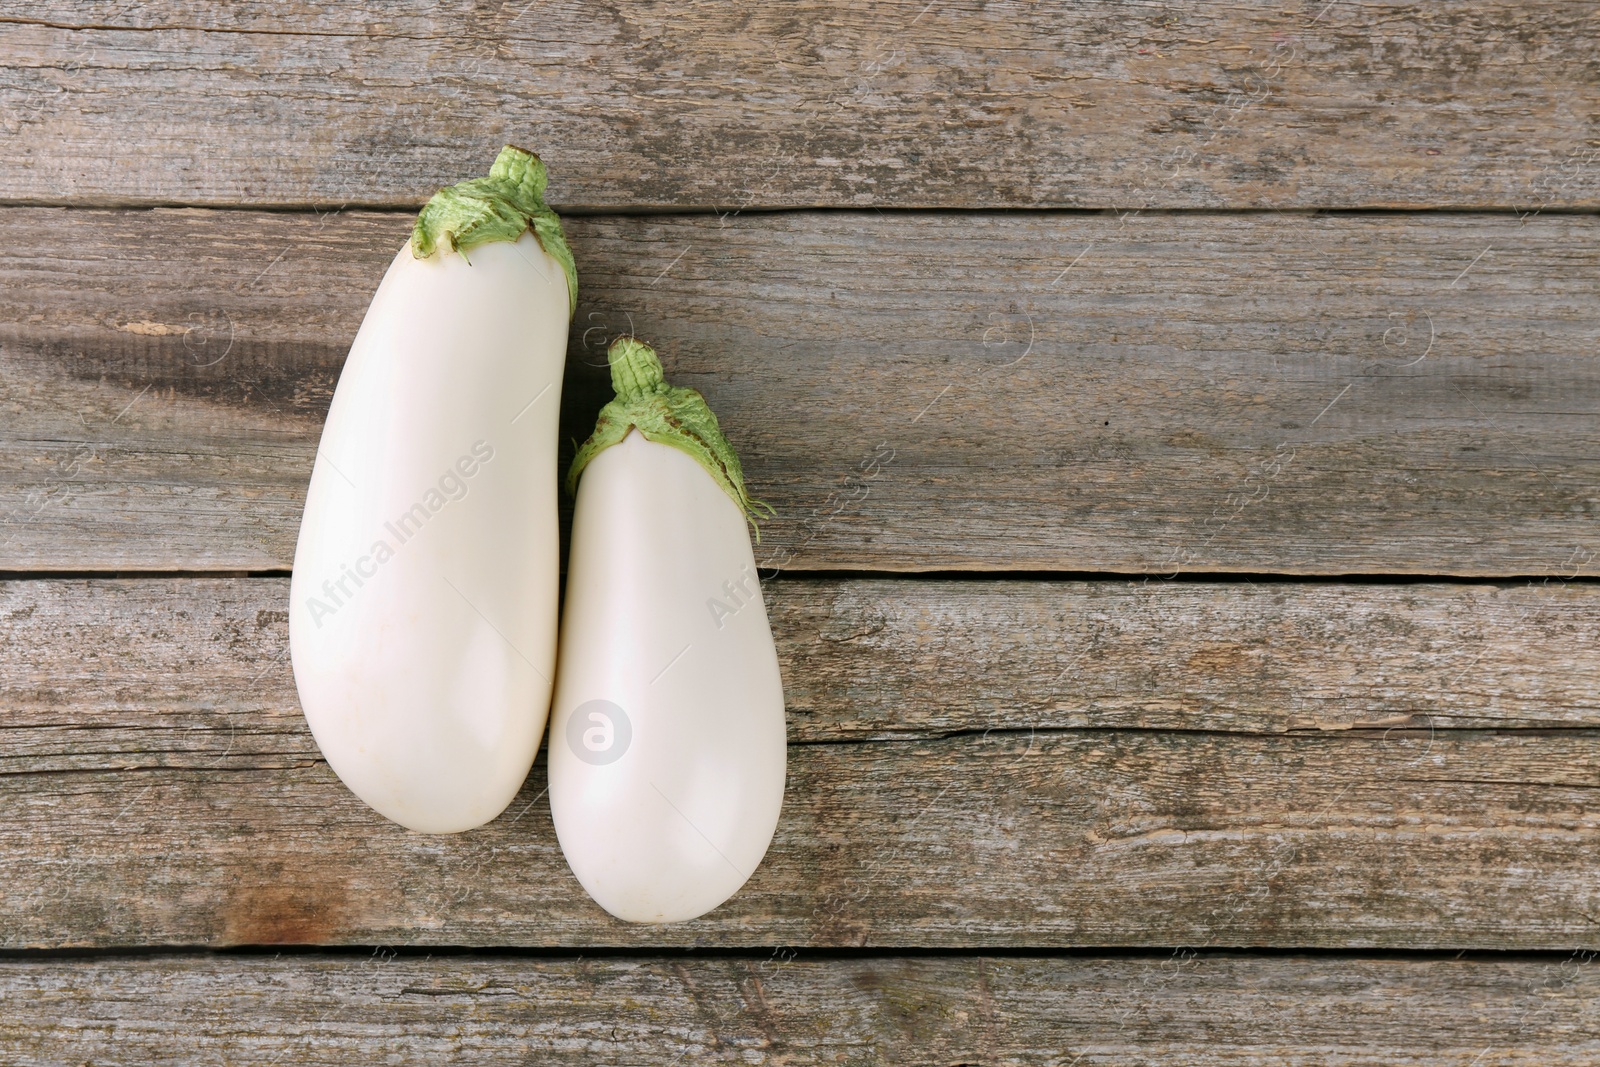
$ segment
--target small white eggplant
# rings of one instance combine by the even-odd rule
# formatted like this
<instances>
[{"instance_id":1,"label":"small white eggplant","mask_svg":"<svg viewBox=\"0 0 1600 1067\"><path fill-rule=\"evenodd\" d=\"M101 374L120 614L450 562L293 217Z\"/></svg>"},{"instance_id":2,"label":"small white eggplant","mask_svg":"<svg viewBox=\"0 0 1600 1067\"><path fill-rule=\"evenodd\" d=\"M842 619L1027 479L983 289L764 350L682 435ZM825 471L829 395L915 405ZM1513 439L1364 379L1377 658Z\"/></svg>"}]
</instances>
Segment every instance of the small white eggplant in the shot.
<instances>
[{"instance_id":1,"label":"small white eggplant","mask_svg":"<svg viewBox=\"0 0 1600 1067\"><path fill-rule=\"evenodd\" d=\"M537 156L507 146L487 176L444 189L429 202L377 290L341 373L318 448L301 525L291 582L290 649L301 704L315 739L332 769L360 800L413 831L444 833L475 828L503 811L527 776L542 736L552 688L558 610L557 418L569 323L576 300L576 275L559 221L543 202L546 174Z\"/></svg>"},{"instance_id":2,"label":"small white eggplant","mask_svg":"<svg viewBox=\"0 0 1600 1067\"><path fill-rule=\"evenodd\" d=\"M577 483L549 753L551 809L559 841L574 874L596 903L618 918L635 922L670 922L695 918L727 900L754 872L774 835L784 792L786 741L782 684L746 522L759 506L745 492L740 464L698 391L667 386L655 351L630 337L614 342L608 356L617 397L602 410L593 436L580 448L569 474L569 489Z\"/></svg>"}]
</instances>

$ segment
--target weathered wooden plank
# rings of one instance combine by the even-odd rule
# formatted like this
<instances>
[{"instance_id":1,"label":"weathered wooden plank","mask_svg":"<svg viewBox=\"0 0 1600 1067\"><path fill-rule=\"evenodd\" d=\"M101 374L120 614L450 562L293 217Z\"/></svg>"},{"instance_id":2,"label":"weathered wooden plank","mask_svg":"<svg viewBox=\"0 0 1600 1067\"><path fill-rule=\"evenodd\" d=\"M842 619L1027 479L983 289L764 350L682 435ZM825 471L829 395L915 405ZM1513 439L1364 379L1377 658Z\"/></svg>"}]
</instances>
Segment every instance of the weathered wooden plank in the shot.
<instances>
[{"instance_id":1,"label":"weathered wooden plank","mask_svg":"<svg viewBox=\"0 0 1600 1067\"><path fill-rule=\"evenodd\" d=\"M1253 0L1175 7L1124 1L1066 5L907 0L882 5L823 0L761 8L724 4L488 3L444 9L414 1L373 11L324 5L115 4L46 0L7 5L0 112L18 150L0 156L0 196L57 202L414 205L508 141L525 142L551 160L556 202L571 206L1305 207L1540 207L1600 205L1600 27L1591 3L1268 2Z\"/></svg>"},{"instance_id":2,"label":"weathered wooden plank","mask_svg":"<svg viewBox=\"0 0 1600 1067\"><path fill-rule=\"evenodd\" d=\"M0 777L9 833L0 844L3 934L12 947L283 944L618 946L1245 946L1501 948L1600 948L1592 920L1599 898L1596 736L1289 736L1024 731L1022 735L801 746L792 755L784 816L766 861L734 899L700 921L663 928L626 927L600 912L569 874L549 823L542 761L506 815L487 828L444 840L408 834L365 809L321 765L266 758L260 768L107 770Z\"/></svg>"},{"instance_id":3,"label":"weathered wooden plank","mask_svg":"<svg viewBox=\"0 0 1600 1067\"><path fill-rule=\"evenodd\" d=\"M1015 958L815 960L807 958L526 960L464 957L422 958L379 951L369 958L180 956L130 960L0 961L0 1045L11 1064L70 1067L105 1061L131 1065L192 1063L340 1065L391 1060L445 1064L778 1064L1193 1065L1396 1065L1471 1067L1503 1063L1592 1064L1600 1054L1600 978L1589 954L1542 960L1378 960L1347 957L1271 957L1178 953L1168 958Z\"/></svg>"},{"instance_id":4,"label":"weathered wooden plank","mask_svg":"<svg viewBox=\"0 0 1600 1067\"><path fill-rule=\"evenodd\" d=\"M1365 729L1523 729L1600 728L1600 592L1595 584L1365 586L1239 583L787 580L764 587L786 684L791 740L798 744L846 740L933 738L960 731L1092 728L1263 733ZM0 584L1 773L93 771L107 766L250 769L269 759L300 766L318 757L301 719L287 660L287 581L275 579L35 580Z\"/></svg>"},{"instance_id":5,"label":"weathered wooden plank","mask_svg":"<svg viewBox=\"0 0 1600 1067\"><path fill-rule=\"evenodd\" d=\"M570 354L562 439L583 438L604 395L603 346L630 325L660 345L671 376L706 393L744 457L753 486L780 511L763 529L762 562L785 569L1363 572L1554 575L1593 572L1600 473L1600 218L1148 216L799 214L571 219L584 288ZM191 211L116 212L15 209L0 212L0 237L13 252L0 264L0 519L0 567L11 569L287 568L321 416L370 292L406 232L408 217Z\"/></svg>"},{"instance_id":6,"label":"weathered wooden plank","mask_svg":"<svg viewBox=\"0 0 1600 1067\"><path fill-rule=\"evenodd\" d=\"M769 586L795 714L786 810L768 860L733 901L699 922L657 929L624 926L603 916L567 873L548 820L542 759L509 812L483 830L444 839L407 833L361 806L321 763L294 705L284 646L281 580L8 583L4 588L5 672L0 808L10 813L0 844L0 928L10 947L154 944L320 943L603 945L1115 945L1570 948L1594 946L1600 828L1592 682L1593 587L1556 584L1526 588L1385 587L1339 590L1266 587L1207 596L1200 586L912 583L784 582ZM1301 701L1338 730L1318 730L1248 693L1284 692L1303 670ZM1416 704L1458 723L1527 722L1560 730L1441 729ZM1183 633L1226 620L1221 633Z\"/></svg>"}]
</instances>

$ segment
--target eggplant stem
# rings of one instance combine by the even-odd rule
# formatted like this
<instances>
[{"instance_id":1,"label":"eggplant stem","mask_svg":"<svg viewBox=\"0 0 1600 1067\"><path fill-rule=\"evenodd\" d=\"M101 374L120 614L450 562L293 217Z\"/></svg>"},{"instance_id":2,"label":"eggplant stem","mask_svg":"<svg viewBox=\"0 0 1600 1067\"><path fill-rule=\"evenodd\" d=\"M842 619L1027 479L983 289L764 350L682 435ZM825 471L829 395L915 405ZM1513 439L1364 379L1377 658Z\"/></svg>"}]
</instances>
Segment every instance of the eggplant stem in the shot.
<instances>
[{"instance_id":1,"label":"eggplant stem","mask_svg":"<svg viewBox=\"0 0 1600 1067\"><path fill-rule=\"evenodd\" d=\"M569 289L569 317L575 315L578 285L575 263L557 215L543 200L548 178L544 162L535 154L508 144L502 148L487 177L472 178L440 190L429 200L417 217L410 243L414 257L421 259L443 250L463 255L469 249L495 241L514 242L530 229L543 250L563 268Z\"/></svg>"},{"instance_id":2,"label":"eggplant stem","mask_svg":"<svg viewBox=\"0 0 1600 1067\"><path fill-rule=\"evenodd\" d=\"M645 439L679 449L697 461L736 503L753 528L759 543L759 520L776 514L771 506L748 495L739 458L720 428L717 419L700 393L692 388L671 386L665 380L663 368L654 349L633 336L619 337L609 348L608 357L615 398L601 409L592 435L579 447L566 477L567 493L575 493L580 476L590 461L603 450L621 442L630 430L638 430Z\"/></svg>"}]
</instances>

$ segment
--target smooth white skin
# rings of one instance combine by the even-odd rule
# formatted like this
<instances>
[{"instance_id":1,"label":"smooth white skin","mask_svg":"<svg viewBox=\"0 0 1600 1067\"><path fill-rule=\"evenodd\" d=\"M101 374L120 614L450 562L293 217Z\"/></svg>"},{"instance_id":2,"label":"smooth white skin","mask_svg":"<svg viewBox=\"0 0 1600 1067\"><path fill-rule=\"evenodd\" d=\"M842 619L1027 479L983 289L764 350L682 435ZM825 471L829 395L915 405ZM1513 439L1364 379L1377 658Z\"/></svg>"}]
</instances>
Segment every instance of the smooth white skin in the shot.
<instances>
[{"instance_id":1,"label":"smooth white skin","mask_svg":"<svg viewBox=\"0 0 1600 1067\"><path fill-rule=\"evenodd\" d=\"M551 809L558 838L575 876L598 904L620 920L654 923L692 919L723 903L749 878L763 857L776 828L784 790L786 738L781 677L757 576L747 524L738 507L692 458L634 433L595 456L582 475L575 505L549 755ZM567 734L574 711L593 700L608 700L625 711L633 734L616 762L596 766L577 755ZM604 723L579 720L599 745L605 744ZM731 612L714 611L707 602L719 602Z\"/></svg>"},{"instance_id":2,"label":"smooth white skin","mask_svg":"<svg viewBox=\"0 0 1600 1067\"><path fill-rule=\"evenodd\" d=\"M570 301L563 271L527 233L517 243L499 242L419 260L403 247L380 283L343 368L321 439L304 510L291 583L290 648L302 709L328 764L354 793L381 814L415 831L459 832L490 821L510 803L531 768L544 727L554 673L558 605L557 420Z\"/></svg>"}]
</instances>

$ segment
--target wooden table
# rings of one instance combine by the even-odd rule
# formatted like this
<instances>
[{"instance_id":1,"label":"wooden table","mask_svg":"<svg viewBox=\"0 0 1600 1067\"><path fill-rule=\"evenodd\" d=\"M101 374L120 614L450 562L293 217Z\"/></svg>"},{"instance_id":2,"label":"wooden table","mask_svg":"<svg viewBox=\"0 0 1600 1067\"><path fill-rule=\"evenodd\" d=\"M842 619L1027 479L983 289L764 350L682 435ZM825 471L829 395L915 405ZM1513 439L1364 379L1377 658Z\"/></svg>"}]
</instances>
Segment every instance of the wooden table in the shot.
<instances>
[{"instance_id":1,"label":"wooden table","mask_svg":"<svg viewBox=\"0 0 1600 1067\"><path fill-rule=\"evenodd\" d=\"M0 1060L8 1064L1592 1064L1600 1061L1600 584L1600 215L1600 7L1592 2L892 2L372 5L14 0L0 18L0 427L0 812ZM630 327L659 346L672 378L706 393L776 517L758 548L788 693L791 773L778 839L747 888L702 921L650 929L610 921L567 873L549 822L543 759L509 811L486 829L444 839L403 832L341 788L305 730L285 653L288 568L315 444L342 359L382 270L433 189L483 169L505 141L543 154L582 275L563 401L563 438L583 437L605 395L604 346Z\"/></svg>"}]
</instances>

